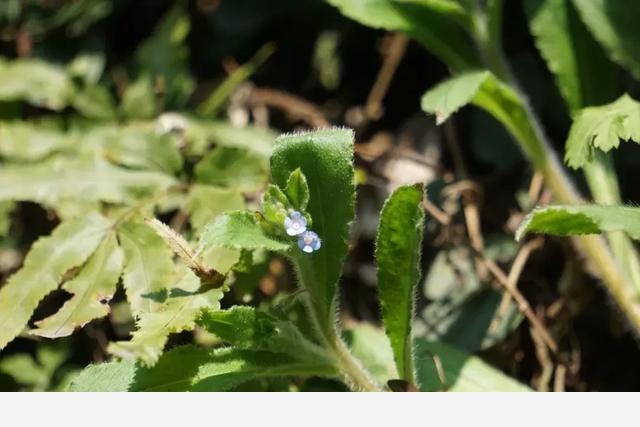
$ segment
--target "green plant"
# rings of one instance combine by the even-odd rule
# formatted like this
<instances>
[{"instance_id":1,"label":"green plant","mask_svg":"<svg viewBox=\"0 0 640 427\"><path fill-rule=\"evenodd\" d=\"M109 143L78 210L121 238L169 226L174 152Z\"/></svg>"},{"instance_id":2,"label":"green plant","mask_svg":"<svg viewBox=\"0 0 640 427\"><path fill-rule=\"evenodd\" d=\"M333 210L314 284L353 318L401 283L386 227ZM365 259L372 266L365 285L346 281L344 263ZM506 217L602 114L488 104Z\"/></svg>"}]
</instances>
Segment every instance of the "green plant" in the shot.
<instances>
[{"instance_id":1,"label":"green plant","mask_svg":"<svg viewBox=\"0 0 640 427\"><path fill-rule=\"evenodd\" d=\"M508 130L534 168L541 173L556 202L565 205L583 204L582 199L564 171L544 133L540 122L512 71L501 47L503 1L447 0L437 1L361 0L327 0L345 15L369 26L406 33L443 61L455 76L427 92L422 99L422 110L435 115L438 123L442 123L464 105L471 103L487 111ZM626 95L610 105L596 107L612 100L617 94L615 70L612 61L629 70L633 76L638 77L637 47L638 38L629 18L640 14L639 5L614 2L579 0L526 0L524 4L530 28L538 49L555 78L559 90L575 120L567 142L566 161L573 168L582 167L595 203L603 205L622 204L610 149L618 146L619 139L638 141L637 128L640 118L635 101ZM640 264L636 249L619 227L597 222L607 233L607 241L599 237L576 237L575 242L601 277L605 285L636 331L640 330L638 295ZM558 211L569 212L568 207L539 209L521 229L560 233L565 221L555 229L550 222L552 218L561 221ZM582 228L576 225L575 230L565 229L563 234L583 234L590 227ZM571 206L570 211L576 213L583 208ZM587 207L591 216L597 211ZM539 223L535 215L542 215Z\"/></svg>"}]
</instances>

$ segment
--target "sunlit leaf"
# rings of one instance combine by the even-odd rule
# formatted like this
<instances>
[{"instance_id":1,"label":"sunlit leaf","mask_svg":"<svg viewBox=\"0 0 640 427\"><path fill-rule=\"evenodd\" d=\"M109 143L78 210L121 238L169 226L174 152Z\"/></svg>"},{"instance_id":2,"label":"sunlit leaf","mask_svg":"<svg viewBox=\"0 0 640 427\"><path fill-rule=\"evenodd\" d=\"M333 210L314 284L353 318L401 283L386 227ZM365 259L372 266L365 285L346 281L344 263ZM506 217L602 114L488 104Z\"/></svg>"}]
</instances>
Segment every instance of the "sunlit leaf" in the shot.
<instances>
[{"instance_id":1,"label":"sunlit leaf","mask_svg":"<svg viewBox=\"0 0 640 427\"><path fill-rule=\"evenodd\" d=\"M275 251L286 251L291 245L267 235L254 216L248 212L232 212L220 215L212 222L205 227L199 245L200 251L211 246L218 246L236 249L265 249Z\"/></svg>"}]
</instances>

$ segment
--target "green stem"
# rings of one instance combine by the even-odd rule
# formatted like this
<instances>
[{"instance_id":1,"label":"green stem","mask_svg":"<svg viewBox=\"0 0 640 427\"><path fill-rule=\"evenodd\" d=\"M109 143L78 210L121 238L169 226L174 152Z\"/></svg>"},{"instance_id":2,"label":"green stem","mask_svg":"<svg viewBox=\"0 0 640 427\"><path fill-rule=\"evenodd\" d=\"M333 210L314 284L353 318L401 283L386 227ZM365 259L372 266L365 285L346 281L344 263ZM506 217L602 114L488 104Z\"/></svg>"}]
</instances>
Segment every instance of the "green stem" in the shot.
<instances>
[{"instance_id":1,"label":"green stem","mask_svg":"<svg viewBox=\"0 0 640 427\"><path fill-rule=\"evenodd\" d=\"M561 164L543 132L539 121L509 68L501 48L500 39L491 38L500 32L488 29L496 27L499 23L489 21L483 10L475 19L474 36L488 68L512 89L519 102L502 109L495 116L512 134L536 169L542 172L545 182L558 202L565 204L576 204L584 202L566 174ZM597 270L610 293L618 305L625 313L636 331L640 332L640 307L637 303L636 292L628 284L617 265L607 244L601 236L583 236L574 238L578 249L585 253ZM488 15L494 18L499 15L494 12ZM488 103L493 101L484 99Z\"/></svg>"},{"instance_id":2,"label":"green stem","mask_svg":"<svg viewBox=\"0 0 640 427\"><path fill-rule=\"evenodd\" d=\"M621 205L622 203L619 186L611 155L600 151L596 149L595 158L584 167L584 172L593 197L595 202L602 205ZM640 291L640 260L631 240L624 232L619 231L606 233L608 240L619 266L629 281L635 288L636 290Z\"/></svg>"},{"instance_id":3,"label":"green stem","mask_svg":"<svg viewBox=\"0 0 640 427\"><path fill-rule=\"evenodd\" d=\"M354 391L380 392L384 390L375 382L370 374L364 367L360 361L352 354L342 339L336 333L332 333L330 345L337 359L338 364L345 377L345 381L350 388Z\"/></svg>"}]
</instances>

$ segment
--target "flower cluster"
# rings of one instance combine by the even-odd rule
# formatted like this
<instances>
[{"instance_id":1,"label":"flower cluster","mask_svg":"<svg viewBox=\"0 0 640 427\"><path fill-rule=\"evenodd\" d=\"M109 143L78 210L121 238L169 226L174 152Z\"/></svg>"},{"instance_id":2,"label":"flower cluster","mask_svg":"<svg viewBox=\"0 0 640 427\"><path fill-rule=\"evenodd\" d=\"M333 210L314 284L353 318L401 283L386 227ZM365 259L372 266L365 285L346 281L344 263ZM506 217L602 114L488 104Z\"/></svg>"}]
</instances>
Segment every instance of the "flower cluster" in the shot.
<instances>
[{"instance_id":1,"label":"flower cluster","mask_svg":"<svg viewBox=\"0 0 640 427\"><path fill-rule=\"evenodd\" d=\"M284 221L284 225L286 232L289 236L298 236L298 247L306 253L311 253L320 249L321 245L321 240L317 234L311 230L307 230L307 220L299 211L293 211Z\"/></svg>"}]
</instances>

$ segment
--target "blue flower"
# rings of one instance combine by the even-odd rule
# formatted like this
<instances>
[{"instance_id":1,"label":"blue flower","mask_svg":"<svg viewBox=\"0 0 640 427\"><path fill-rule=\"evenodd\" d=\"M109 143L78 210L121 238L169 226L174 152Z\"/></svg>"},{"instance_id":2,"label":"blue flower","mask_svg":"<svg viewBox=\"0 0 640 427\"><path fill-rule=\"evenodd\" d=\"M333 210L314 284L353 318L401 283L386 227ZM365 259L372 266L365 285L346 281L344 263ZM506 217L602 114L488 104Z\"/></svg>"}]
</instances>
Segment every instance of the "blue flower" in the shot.
<instances>
[{"instance_id":1,"label":"blue flower","mask_svg":"<svg viewBox=\"0 0 640 427\"><path fill-rule=\"evenodd\" d=\"M307 253L311 253L320 249L321 245L321 240L315 232L311 231L307 231L298 237L298 245L301 250Z\"/></svg>"},{"instance_id":2,"label":"blue flower","mask_svg":"<svg viewBox=\"0 0 640 427\"><path fill-rule=\"evenodd\" d=\"M296 236L300 235L306 231L307 221L306 219L300 212L294 211L284 220L284 225L286 232L289 236Z\"/></svg>"}]
</instances>

